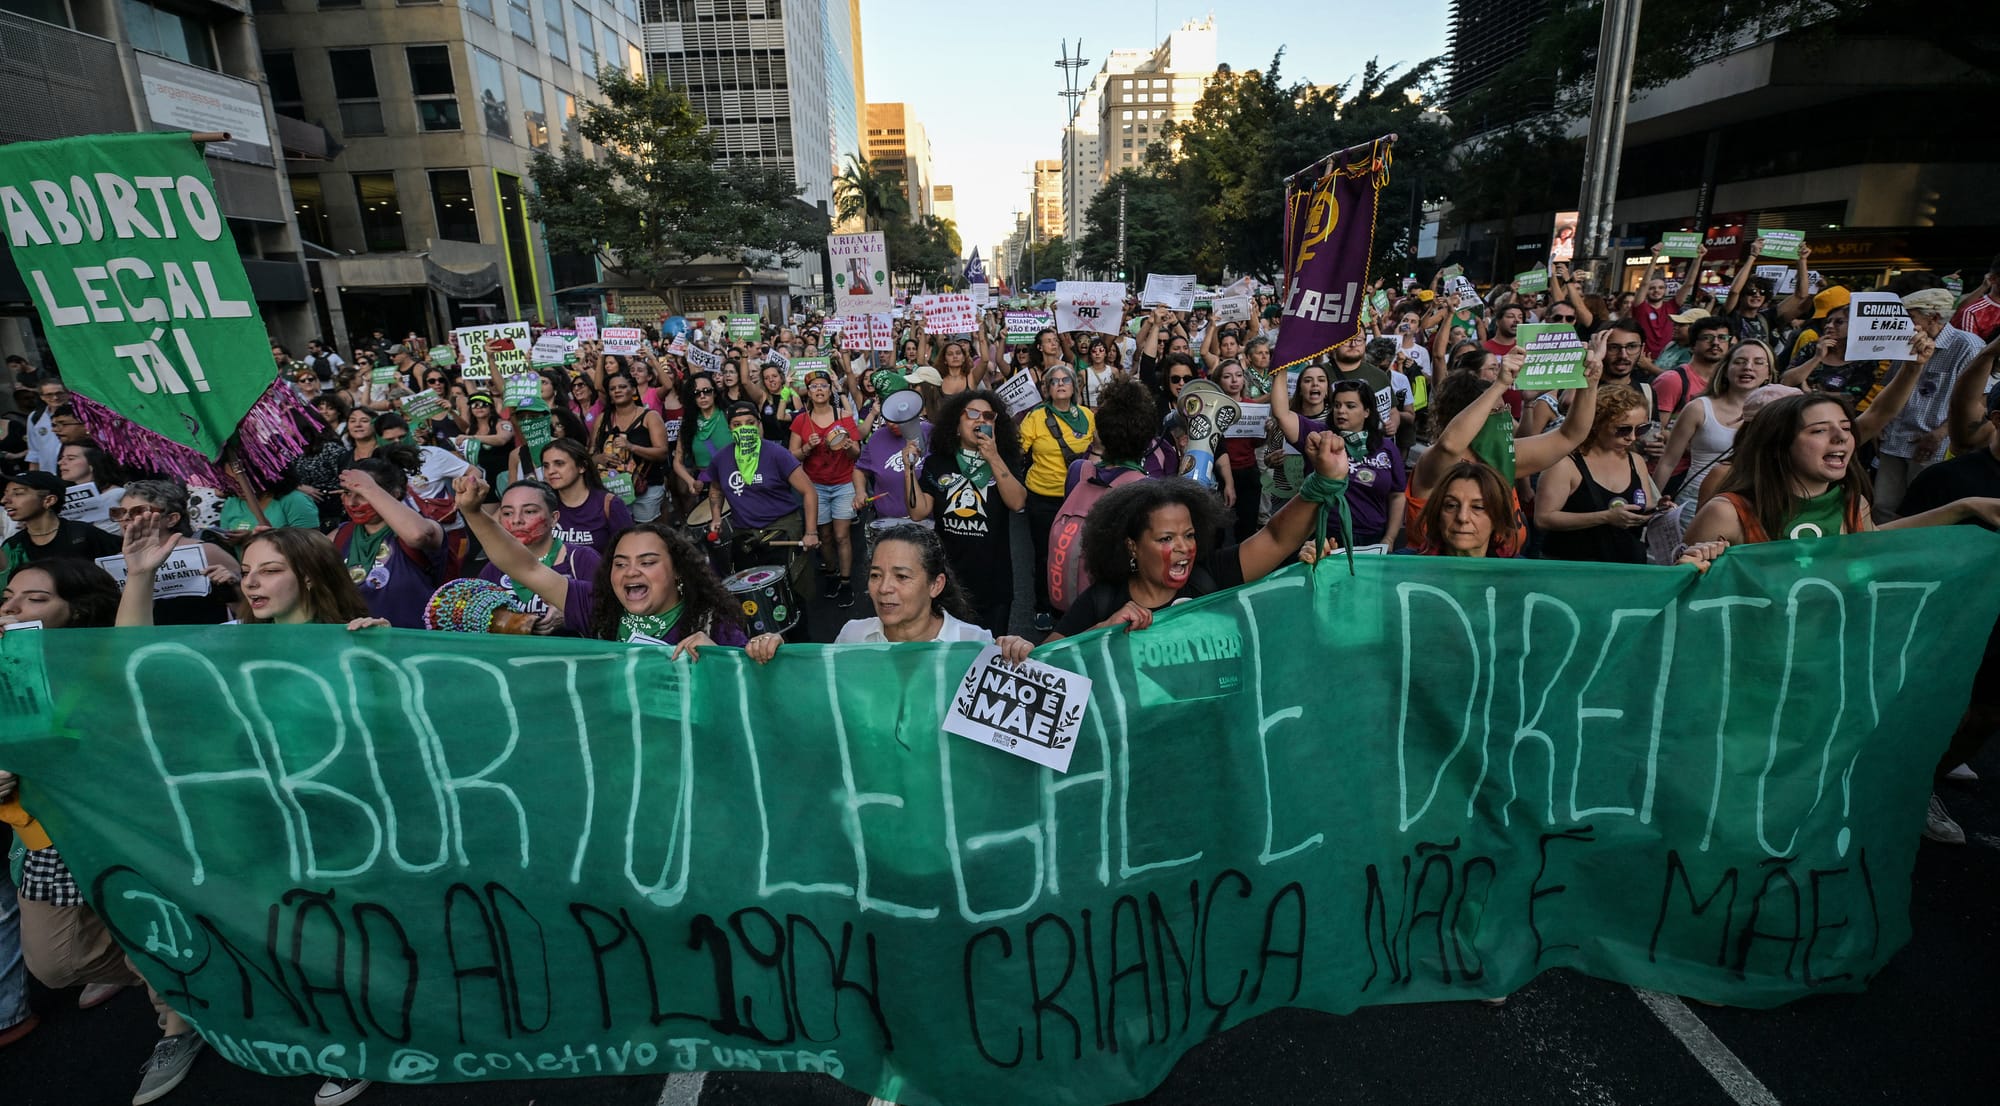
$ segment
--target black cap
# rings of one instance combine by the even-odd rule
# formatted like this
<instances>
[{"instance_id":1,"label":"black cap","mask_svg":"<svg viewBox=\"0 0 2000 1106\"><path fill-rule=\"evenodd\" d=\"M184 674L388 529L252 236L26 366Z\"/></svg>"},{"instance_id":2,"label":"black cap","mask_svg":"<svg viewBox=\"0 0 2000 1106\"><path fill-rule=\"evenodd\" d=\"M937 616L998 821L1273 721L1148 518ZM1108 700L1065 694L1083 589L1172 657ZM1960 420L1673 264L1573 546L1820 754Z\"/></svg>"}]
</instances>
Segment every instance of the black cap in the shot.
<instances>
[{"instance_id":1,"label":"black cap","mask_svg":"<svg viewBox=\"0 0 2000 1106\"><path fill-rule=\"evenodd\" d=\"M46 495L63 496L67 486L66 482L54 473L43 471L29 471L7 476L3 482L9 484L18 483L32 488Z\"/></svg>"},{"instance_id":2,"label":"black cap","mask_svg":"<svg viewBox=\"0 0 2000 1106\"><path fill-rule=\"evenodd\" d=\"M726 414L726 421L732 421L739 416L746 416L761 419L761 412L755 404L746 400L738 400L733 402L728 406Z\"/></svg>"}]
</instances>

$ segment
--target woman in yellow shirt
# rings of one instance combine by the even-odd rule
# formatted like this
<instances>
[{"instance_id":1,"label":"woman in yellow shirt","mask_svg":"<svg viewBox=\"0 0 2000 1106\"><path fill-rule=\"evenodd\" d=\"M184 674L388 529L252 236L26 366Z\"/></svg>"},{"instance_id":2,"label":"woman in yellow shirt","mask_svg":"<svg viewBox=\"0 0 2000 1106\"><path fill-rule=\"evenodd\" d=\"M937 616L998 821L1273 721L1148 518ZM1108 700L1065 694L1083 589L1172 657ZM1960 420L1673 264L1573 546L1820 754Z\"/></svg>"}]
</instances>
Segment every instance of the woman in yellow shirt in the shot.
<instances>
[{"instance_id":1,"label":"woman in yellow shirt","mask_svg":"<svg viewBox=\"0 0 2000 1106\"><path fill-rule=\"evenodd\" d=\"M1079 404L1075 372L1066 364L1059 363L1050 368L1041 381L1047 401L1029 410L1020 420L1020 441L1029 461L1025 483L1028 496L1026 511L1036 559L1034 574L1036 603L1035 628L1044 631L1053 628L1053 614L1048 594L1047 569L1049 533L1066 495L1070 465L1091 453L1096 432L1093 412Z\"/></svg>"}]
</instances>

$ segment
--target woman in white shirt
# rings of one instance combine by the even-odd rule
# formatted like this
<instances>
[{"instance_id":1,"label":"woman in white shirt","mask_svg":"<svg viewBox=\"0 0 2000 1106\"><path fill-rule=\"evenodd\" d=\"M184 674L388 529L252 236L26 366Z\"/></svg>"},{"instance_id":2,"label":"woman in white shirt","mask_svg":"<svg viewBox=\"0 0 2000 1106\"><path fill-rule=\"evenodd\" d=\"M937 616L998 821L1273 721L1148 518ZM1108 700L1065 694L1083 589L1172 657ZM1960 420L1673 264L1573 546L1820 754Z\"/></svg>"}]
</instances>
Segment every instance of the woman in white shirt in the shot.
<instances>
[{"instance_id":1,"label":"woman in white shirt","mask_svg":"<svg viewBox=\"0 0 2000 1106\"><path fill-rule=\"evenodd\" d=\"M868 592L877 616L847 621L833 644L973 641L989 645L993 640L991 633L971 622L972 612L933 529L914 522L883 529L876 537L869 570ZM758 663L769 663L783 643L779 634L769 633L751 639L745 650Z\"/></svg>"}]
</instances>

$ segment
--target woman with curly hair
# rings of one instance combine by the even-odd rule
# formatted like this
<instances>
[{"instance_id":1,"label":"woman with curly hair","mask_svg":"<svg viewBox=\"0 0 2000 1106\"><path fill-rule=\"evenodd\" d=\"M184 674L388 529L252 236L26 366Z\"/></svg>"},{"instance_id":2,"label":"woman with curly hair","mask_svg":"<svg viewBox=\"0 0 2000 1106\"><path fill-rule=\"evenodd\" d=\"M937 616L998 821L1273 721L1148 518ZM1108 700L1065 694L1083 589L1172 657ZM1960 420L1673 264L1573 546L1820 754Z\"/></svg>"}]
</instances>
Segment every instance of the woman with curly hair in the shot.
<instances>
[{"instance_id":1,"label":"woman with curly hair","mask_svg":"<svg viewBox=\"0 0 2000 1106\"><path fill-rule=\"evenodd\" d=\"M1283 565L1309 537L1319 506L1343 495L1350 468L1347 449L1337 434L1316 431L1305 438L1304 452L1315 473L1301 494L1274 513L1265 527L1241 543L1202 551L1201 543L1218 532L1223 507L1214 494L1189 481L1177 479L1140 480L1111 490L1092 508L1083 533L1083 558L1093 581L1043 643L1122 623L1134 631L1148 628L1155 614L1174 604L1259 579ZM1017 637L1000 641L1010 660L1026 655L1027 643Z\"/></svg>"},{"instance_id":2,"label":"woman with curly hair","mask_svg":"<svg viewBox=\"0 0 2000 1106\"><path fill-rule=\"evenodd\" d=\"M928 455L919 460L917 442L910 443L905 450L906 493L912 520L922 521L935 515L945 554L970 592L977 623L996 634L1007 632L1014 590L1010 532L1014 513L1026 506L1028 493L1023 480L1026 465L1013 421L1005 416L1005 403L991 390L973 389L948 398L942 404Z\"/></svg>"},{"instance_id":3,"label":"woman with curly hair","mask_svg":"<svg viewBox=\"0 0 2000 1106\"><path fill-rule=\"evenodd\" d=\"M526 588L560 615L565 631L598 640L656 642L674 647L673 656L698 659L698 648L707 645L746 645L747 639L734 603L710 567L705 554L675 530L657 523L638 523L613 537L592 578L574 580L551 567L480 508L490 490L482 479L470 471L453 484L459 508L492 563L516 585Z\"/></svg>"}]
</instances>

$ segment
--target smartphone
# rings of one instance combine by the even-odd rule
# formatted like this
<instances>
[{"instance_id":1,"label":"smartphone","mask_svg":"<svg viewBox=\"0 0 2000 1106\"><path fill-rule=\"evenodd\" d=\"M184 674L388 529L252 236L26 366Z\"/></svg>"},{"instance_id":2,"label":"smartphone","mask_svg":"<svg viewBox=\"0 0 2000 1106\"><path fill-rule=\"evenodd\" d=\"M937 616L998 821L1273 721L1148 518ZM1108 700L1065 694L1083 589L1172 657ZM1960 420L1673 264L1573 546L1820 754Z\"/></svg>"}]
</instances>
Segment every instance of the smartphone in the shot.
<instances>
[{"instance_id":1,"label":"smartphone","mask_svg":"<svg viewBox=\"0 0 2000 1106\"><path fill-rule=\"evenodd\" d=\"M981 423L976 429L981 436L992 437L994 432L992 425L987 423Z\"/></svg>"}]
</instances>

